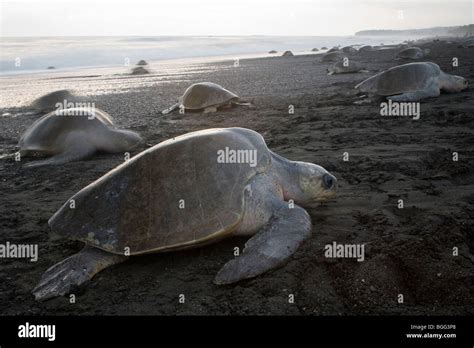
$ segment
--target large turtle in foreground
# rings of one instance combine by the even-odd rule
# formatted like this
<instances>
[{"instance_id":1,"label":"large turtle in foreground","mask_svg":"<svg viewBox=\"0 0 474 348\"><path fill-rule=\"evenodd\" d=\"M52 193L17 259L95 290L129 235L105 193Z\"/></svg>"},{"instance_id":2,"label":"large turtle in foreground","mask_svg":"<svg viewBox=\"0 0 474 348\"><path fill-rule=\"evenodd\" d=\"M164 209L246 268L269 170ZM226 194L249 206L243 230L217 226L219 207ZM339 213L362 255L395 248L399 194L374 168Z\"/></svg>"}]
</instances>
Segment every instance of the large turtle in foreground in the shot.
<instances>
[{"instance_id":1,"label":"large turtle in foreground","mask_svg":"<svg viewBox=\"0 0 474 348\"><path fill-rule=\"evenodd\" d=\"M252 105L249 103L241 100L239 96L217 84L210 82L202 82L200 83L196 83L187 88L183 95L178 98L178 102L167 109L163 110L161 114L167 114L179 108L185 111L197 112L202 111L205 113L214 112L221 108L229 108L235 105Z\"/></svg>"},{"instance_id":2,"label":"large turtle in foreground","mask_svg":"<svg viewBox=\"0 0 474 348\"><path fill-rule=\"evenodd\" d=\"M448 92L458 92L467 88L468 84L467 80L462 77L445 73L440 68L437 64L430 62L419 62L400 65L391 68L367 79L354 87L362 92L374 95L384 96L394 101L418 101L425 98L435 97L439 96L441 90Z\"/></svg>"},{"instance_id":3,"label":"large turtle in foreground","mask_svg":"<svg viewBox=\"0 0 474 348\"><path fill-rule=\"evenodd\" d=\"M287 260L311 234L311 218L302 207L335 196L337 179L320 166L310 163L290 161L270 151L260 133L244 128L224 128L193 132L165 141L146 150L106 174L71 197L48 221L53 232L69 239L82 241L86 245L83 250L56 264L46 271L33 292L38 301L66 294L75 287L86 282L103 269L126 260L128 255L134 255L183 249L205 245L232 236L251 236L241 254L224 265L215 278L215 284L227 284L254 277L277 267ZM71 199L75 201L75 209L70 208Z\"/></svg>"}]
</instances>

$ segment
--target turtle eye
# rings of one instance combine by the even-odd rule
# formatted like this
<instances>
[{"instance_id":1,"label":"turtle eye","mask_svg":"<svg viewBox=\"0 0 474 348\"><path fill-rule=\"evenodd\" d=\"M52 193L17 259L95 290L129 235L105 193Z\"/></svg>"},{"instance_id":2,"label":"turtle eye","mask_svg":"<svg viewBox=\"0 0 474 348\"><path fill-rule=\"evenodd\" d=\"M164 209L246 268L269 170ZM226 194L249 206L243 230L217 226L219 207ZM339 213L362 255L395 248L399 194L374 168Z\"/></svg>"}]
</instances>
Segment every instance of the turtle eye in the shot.
<instances>
[{"instance_id":1,"label":"turtle eye","mask_svg":"<svg viewBox=\"0 0 474 348\"><path fill-rule=\"evenodd\" d=\"M334 183L334 179L332 175L328 174L324 174L323 177L323 184L326 189L330 189L333 185Z\"/></svg>"}]
</instances>

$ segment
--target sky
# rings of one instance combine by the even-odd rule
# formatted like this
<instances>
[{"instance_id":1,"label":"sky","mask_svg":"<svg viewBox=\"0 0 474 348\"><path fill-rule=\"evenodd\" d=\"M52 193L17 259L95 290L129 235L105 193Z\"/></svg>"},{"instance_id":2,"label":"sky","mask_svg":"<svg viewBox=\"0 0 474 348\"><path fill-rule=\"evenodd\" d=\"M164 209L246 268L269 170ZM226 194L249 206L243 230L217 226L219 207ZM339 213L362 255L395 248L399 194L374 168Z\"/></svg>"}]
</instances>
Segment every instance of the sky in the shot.
<instances>
[{"instance_id":1,"label":"sky","mask_svg":"<svg viewBox=\"0 0 474 348\"><path fill-rule=\"evenodd\" d=\"M93 0L42 0L16 1L0 0L0 36L126 36L131 35L144 36L181 35L299 35L318 36L351 35L360 30L371 29L406 29L473 24L474 17L472 0L415 0L411 1L383 0L214 0Z\"/></svg>"}]
</instances>

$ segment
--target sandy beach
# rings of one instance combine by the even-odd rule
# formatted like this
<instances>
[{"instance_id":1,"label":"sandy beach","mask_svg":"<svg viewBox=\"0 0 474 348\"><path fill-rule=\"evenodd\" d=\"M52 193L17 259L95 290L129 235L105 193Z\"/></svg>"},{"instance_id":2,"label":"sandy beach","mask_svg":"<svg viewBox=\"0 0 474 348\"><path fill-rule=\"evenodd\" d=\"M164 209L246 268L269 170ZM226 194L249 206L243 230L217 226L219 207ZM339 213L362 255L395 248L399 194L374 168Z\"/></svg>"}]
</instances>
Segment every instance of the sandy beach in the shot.
<instances>
[{"instance_id":1,"label":"sandy beach","mask_svg":"<svg viewBox=\"0 0 474 348\"><path fill-rule=\"evenodd\" d=\"M421 118L380 116L380 103L353 104L361 99L353 86L376 73L403 62L394 60L397 50L389 49L357 54L354 58L365 65L368 72L327 76L328 63L321 63L321 54L242 59L236 67L233 60L195 64L179 69L150 65L151 74L140 76L117 75L113 72L88 72L54 73L1 79L2 104L0 110L0 154L15 153L19 137L41 114L31 113L27 106L37 96L59 89L67 88L112 115L117 126L139 132L147 143L133 154L167 139L192 131L218 127L247 127L262 134L271 150L290 159L320 164L336 176L339 182L338 198L309 211L313 222L313 235L285 266L267 274L229 286L213 285L214 274L232 257L234 246L243 247L247 238L235 238L194 250L141 256L101 272L79 293L73 306L66 297L38 303L30 292L47 268L83 248L81 243L51 238L47 220L72 195L122 162L122 155L99 154L88 160L52 167L26 168L11 159L0 160L0 241L40 245L38 262L21 259L2 259L0 271L0 312L4 315L50 314L109 315L130 314L159 315L353 315L412 314L437 315L474 314L474 102L474 49L459 48L457 43L438 41L420 45L431 50L429 60L438 64L445 72L466 77L472 86L460 93L443 95L421 102ZM161 115L160 111L173 104L189 85L201 81L213 81L255 104L254 108L239 107L210 114ZM365 261L324 258L324 246L333 242L365 244ZM186 302L182 305L178 300L179 294L185 294ZM453 56L459 59L459 67L452 67ZM397 208L398 199L404 199L404 209ZM459 161L452 161L453 152L459 152ZM397 303L398 294L403 294L404 304ZM289 293L294 295L295 303L288 303ZM349 153L349 161L343 161L343 152ZM453 247L458 247L459 255L453 256ZM294 106L294 114L289 114L289 106Z\"/></svg>"}]
</instances>

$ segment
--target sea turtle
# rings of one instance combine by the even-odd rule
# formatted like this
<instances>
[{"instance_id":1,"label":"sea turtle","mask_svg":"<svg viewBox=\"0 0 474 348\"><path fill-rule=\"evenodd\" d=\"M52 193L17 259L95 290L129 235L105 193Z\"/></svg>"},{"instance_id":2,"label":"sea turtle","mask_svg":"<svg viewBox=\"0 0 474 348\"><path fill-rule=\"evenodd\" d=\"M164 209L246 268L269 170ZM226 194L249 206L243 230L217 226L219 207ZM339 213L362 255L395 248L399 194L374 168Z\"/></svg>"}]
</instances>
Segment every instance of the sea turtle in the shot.
<instances>
[{"instance_id":1,"label":"sea turtle","mask_svg":"<svg viewBox=\"0 0 474 348\"><path fill-rule=\"evenodd\" d=\"M342 48L341 51L348 54L354 54L358 52L354 47L350 46L346 46Z\"/></svg>"},{"instance_id":2,"label":"sea turtle","mask_svg":"<svg viewBox=\"0 0 474 348\"><path fill-rule=\"evenodd\" d=\"M318 52L320 50L318 48L314 48L310 51L314 52Z\"/></svg>"},{"instance_id":3,"label":"sea turtle","mask_svg":"<svg viewBox=\"0 0 474 348\"><path fill-rule=\"evenodd\" d=\"M470 38L466 40L465 40L461 43L462 44L457 47L461 48L470 48L474 47L474 38Z\"/></svg>"},{"instance_id":4,"label":"sea turtle","mask_svg":"<svg viewBox=\"0 0 474 348\"><path fill-rule=\"evenodd\" d=\"M389 69L369 78L354 87L358 89L362 92L386 97L394 101L418 101L425 98L440 96L440 90L451 92L458 92L467 88L468 84L467 80L462 77L448 74L443 72L438 65L431 62L417 62L396 66Z\"/></svg>"},{"instance_id":5,"label":"sea turtle","mask_svg":"<svg viewBox=\"0 0 474 348\"><path fill-rule=\"evenodd\" d=\"M274 54L279 53L275 50L271 50L267 53L272 54Z\"/></svg>"},{"instance_id":6,"label":"sea turtle","mask_svg":"<svg viewBox=\"0 0 474 348\"><path fill-rule=\"evenodd\" d=\"M167 114L179 108L185 111L192 111L190 112L202 111L205 113L217 111L218 108L228 108L237 105L244 105L249 106L251 104L240 99L239 96L217 84L210 82L202 82L200 83L196 83L187 88L183 95L178 98L178 102L167 109L163 110L161 114Z\"/></svg>"},{"instance_id":7,"label":"sea turtle","mask_svg":"<svg viewBox=\"0 0 474 348\"><path fill-rule=\"evenodd\" d=\"M360 47L358 51L363 53L366 52L370 52L374 51L374 48L370 45L365 45L361 47Z\"/></svg>"},{"instance_id":8,"label":"sea turtle","mask_svg":"<svg viewBox=\"0 0 474 348\"><path fill-rule=\"evenodd\" d=\"M141 66L148 65L148 63L144 60L139 60L136 64L137 66Z\"/></svg>"},{"instance_id":9,"label":"sea turtle","mask_svg":"<svg viewBox=\"0 0 474 348\"><path fill-rule=\"evenodd\" d=\"M396 57L399 59L421 59L425 57L429 52L429 49L426 49L422 50L421 48L417 47L411 47L403 49L397 53Z\"/></svg>"},{"instance_id":10,"label":"sea turtle","mask_svg":"<svg viewBox=\"0 0 474 348\"><path fill-rule=\"evenodd\" d=\"M290 161L270 151L260 133L244 128L222 128L203 130L182 135L155 145L125 162L75 194L51 217L48 223L54 233L67 238L84 242L84 249L48 269L32 292L38 301L66 294L73 288L86 282L103 269L126 260L128 255L133 255L186 249L212 243L231 236L251 236L240 255L225 264L213 281L217 284L228 284L257 276L282 265L312 233L310 215L300 206L307 206L334 196L337 188L337 179L322 167L311 163ZM70 209L71 198L75 203L75 209Z\"/></svg>"},{"instance_id":11,"label":"sea turtle","mask_svg":"<svg viewBox=\"0 0 474 348\"><path fill-rule=\"evenodd\" d=\"M321 50L327 50L327 48L328 47L325 46L321 47Z\"/></svg>"},{"instance_id":12,"label":"sea turtle","mask_svg":"<svg viewBox=\"0 0 474 348\"><path fill-rule=\"evenodd\" d=\"M322 62L328 62L339 61L344 60L342 59L348 56L340 51L334 51L329 53L324 54L322 58Z\"/></svg>"},{"instance_id":13,"label":"sea turtle","mask_svg":"<svg viewBox=\"0 0 474 348\"><path fill-rule=\"evenodd\" d=\"M281 55L284 57L290 57L295 55L291 52L293 51L286 51Z\"/></svg>"},{"instance_id":14,"label":"sea turtle","mask_svg":"<svg viewBox=\"0 0 474 348\"><path fill-rule=\"evenodd\" d=\"M126 152L137 146L141 141L140 135L131 131L115 129L111 116L99 109L81 108L71 108L58 110L45 115L37 120L24 132L19 141L20 153L21 157L36 153L53 157L44 160L36 161L27 164L28 167L47 165L57 165L86 158L98 151L111 152Z\"/></svg>"},{"instance_id":15,"label":"sea turtle","mask_svg":"<svg viewBox=\"0 0 474 348\"><path fill-rule=\"evenodd\" d=\"M49 93L38 98L31 103L31 108L36 110L39 112L49 112L58 109L64 105L64 103L75 103L77 99L69 90L59 90Z\"/></svg>"},{"instance_id":16,"label":"sea turtle","mask_svg":"<svg viewBox=\"0 0 474 348\"><path fill-rule=\"evenodd\" d=\"M131 75L141 75L147 74L151 73L145 68L141 66L136 66L138 67L134 67L131 72Z\"/></svg>"},{"instance_id":17,"label":"sea turtle","mask_svg":"<svg viewBox=\"0 0 474 348\"><path fill-rule=\"evenodd\" d=\"M333 65L327 69L329 75L335 74L350 73L364 72L368 72L360 63L352 60L347 60L347 62L343 62L341 61L337 62Z\"/></svg>"}]
</instances>

